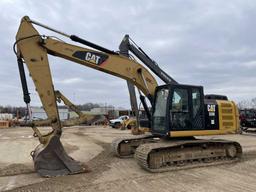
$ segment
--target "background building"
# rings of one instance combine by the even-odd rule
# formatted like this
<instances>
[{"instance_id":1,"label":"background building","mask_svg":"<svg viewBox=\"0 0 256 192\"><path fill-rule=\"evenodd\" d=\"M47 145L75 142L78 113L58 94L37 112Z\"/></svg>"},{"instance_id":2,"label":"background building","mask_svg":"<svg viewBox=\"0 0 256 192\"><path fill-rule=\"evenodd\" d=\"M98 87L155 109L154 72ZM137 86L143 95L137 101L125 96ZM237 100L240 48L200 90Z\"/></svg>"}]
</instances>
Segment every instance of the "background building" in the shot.
<instances>
[{"instance_id":1,"label":"background building","mask_svg":"<svg viewBox=\"0 0 256 192\"><path fill-rule=\"evenodd\" d=\"M13 114L9 113L0 113L0 120L12 120L13 118Z\"/></svg>"},{"instance_id":2,"label":"background building","mask_svg":"<svg viewBox=\"0 0 256 192\"><path fill-rule=\"evenodd\" d=\"M31 107L32 119L34 120L47 119L47 117L46 113L44 109L39 107ZM59 116L61 120L64 120L69 118L69 113L68 109L58 109L59 113Z\"/></svg>"}]
</instances>

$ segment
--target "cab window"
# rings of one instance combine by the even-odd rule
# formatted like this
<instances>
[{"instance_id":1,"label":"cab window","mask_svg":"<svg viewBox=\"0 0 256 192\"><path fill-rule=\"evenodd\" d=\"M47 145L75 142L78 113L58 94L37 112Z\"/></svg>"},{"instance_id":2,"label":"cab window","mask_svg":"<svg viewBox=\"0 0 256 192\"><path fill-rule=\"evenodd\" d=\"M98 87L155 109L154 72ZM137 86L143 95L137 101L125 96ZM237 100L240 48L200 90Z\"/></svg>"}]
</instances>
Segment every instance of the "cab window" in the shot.
<instances>
[{"instance_id":1,"label":"cab window","mask_svg":"<svg viewBox=\"0 0 256 192\"><path fill-rule=\"evenodd\" d=\"M188 93L186 89L175 89L173 94L172 103L172 111L175 112L188 112L189 108L188 103Z\"/></svg>"},{"instance_id":2,"label":"cab window","mask_svg":"<svg viewBox=\"0 0 256 192\"><path fill-rule=\"evenodd\" d=\"M191 127L189 110L188 95L188 90L186 89L179 88L175 88L173 92L172 101L171 100L170 119L170 126L171 126L173 130L181 130L188 129Z\"/></svg>"},{"instance_id":3,"label":"cab window","mask_svg":"<svg viewBox=\"0 0 256 192\"><path fill-rule=\"evenodd\" d=\"M200 92L199 89L192 89L192 102L193 114L193 118L197 117L196 116L199 112L201 104Z\"/></svg>"},{"instance_id":4,"label":"cab window","mask_svg":"<svg viewBox=\"0 0 256 192\"><path fill-rule=\"evenodd\" d=\"M166 113L167 101L169 93L169 90L167 89L160 89L156 94L155 108L153 114L153 124L154 130L163 131L165 131L166 127Z\"/></svg>"}]
</instances>

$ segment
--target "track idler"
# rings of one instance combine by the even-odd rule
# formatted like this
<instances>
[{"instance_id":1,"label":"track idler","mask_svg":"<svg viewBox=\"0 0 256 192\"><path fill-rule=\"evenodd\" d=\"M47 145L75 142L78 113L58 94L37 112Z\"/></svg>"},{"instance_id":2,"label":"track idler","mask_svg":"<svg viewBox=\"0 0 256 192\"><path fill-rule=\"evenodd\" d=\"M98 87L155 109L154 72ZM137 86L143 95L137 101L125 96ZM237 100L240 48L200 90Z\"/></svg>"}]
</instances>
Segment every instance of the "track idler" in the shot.
<instances>
[{"instance_id":1,"label":"track idler","mask_svg":"<svg viewBox=\"0 0 256 192\"><path fill-rule=\"evenodd\" d=\"M58 135L49 135L46 143L42 143L37 146L35 150L31 152L31 156L32 156L34 162L34 166L35 170L40 176L45 177L53 177L71 174L75 174L84 172L87 170L86 169L80 162L76 161L67 154L61 142L60 141L60 136Z\"/></svg>"}]
</instances>

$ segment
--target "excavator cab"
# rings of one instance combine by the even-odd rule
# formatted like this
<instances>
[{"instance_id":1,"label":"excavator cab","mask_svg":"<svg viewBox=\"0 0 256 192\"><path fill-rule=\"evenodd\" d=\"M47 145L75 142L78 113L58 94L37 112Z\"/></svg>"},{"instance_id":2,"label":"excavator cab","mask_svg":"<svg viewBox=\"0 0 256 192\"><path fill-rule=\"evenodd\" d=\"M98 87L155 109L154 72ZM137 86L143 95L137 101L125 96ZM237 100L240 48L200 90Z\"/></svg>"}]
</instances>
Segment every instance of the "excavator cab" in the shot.
<instances>
[{"instance_id":1,"label":"excavator cab","mask_svg":"<svg viewBox=\"0 0 256 192\"><path fill-rule=\"evenodd\" d=\"M203 130L205 126L204 117L204 101L203 86L196 86L177 84L168 84L157 87L153 106L152 121L152 132L154 135L165 136L172 136L173 131Z\"/></svg>"}]
</instances>

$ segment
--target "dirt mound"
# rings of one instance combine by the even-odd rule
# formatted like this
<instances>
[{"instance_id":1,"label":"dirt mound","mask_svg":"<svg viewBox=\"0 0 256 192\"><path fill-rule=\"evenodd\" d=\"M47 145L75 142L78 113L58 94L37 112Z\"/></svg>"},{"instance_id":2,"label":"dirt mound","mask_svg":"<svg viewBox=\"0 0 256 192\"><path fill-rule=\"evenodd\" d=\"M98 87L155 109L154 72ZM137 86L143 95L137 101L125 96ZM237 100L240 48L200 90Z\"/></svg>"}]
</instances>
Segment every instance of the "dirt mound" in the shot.
<instances>
[{"instance_id":1,"label":"dirt mound","mask_svg":"<svg viewBox=\"0 0 256 192\"><path fill-rule=\"evenodd\" d=\"M22 174L26 174L35 172L33 167L30 167L23 164L13 164L9 165L5 167L0 169L0 176L10 176Z\"/></svg>"},{"instance_id":2,"label":"dirt mound","mask_svg":"<svg viewBox=\"0 0 256 192\"><path fill-rule=\"evenodd\" d=\"M94 142L97 144L101 145L104 149L101 153L92 159L83 166L87 167L86 173L82 174L73 175L57 177L49 179L47 179L41 182L28 185L16 188L11 190L6 190L9 191L17 192L24 191L34 191L38 192L45 191L67 191L72 192L83 191L91 185L95 179L105 171L109 169L111 169L107 166L112 162L113 162L115 158L113 156L111 152L110 145L105 143L101 142L95 140Z\"/></svg>"}]
</instances>

